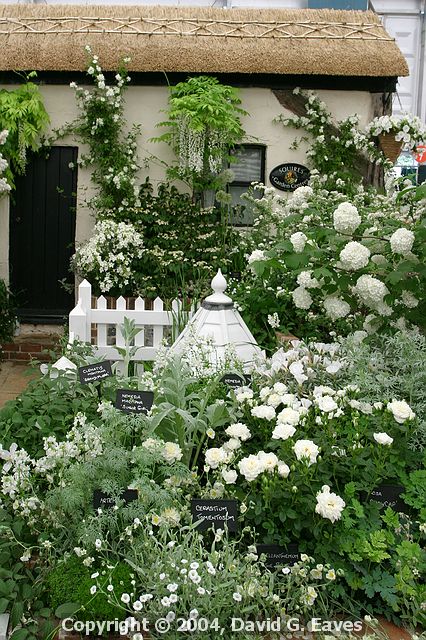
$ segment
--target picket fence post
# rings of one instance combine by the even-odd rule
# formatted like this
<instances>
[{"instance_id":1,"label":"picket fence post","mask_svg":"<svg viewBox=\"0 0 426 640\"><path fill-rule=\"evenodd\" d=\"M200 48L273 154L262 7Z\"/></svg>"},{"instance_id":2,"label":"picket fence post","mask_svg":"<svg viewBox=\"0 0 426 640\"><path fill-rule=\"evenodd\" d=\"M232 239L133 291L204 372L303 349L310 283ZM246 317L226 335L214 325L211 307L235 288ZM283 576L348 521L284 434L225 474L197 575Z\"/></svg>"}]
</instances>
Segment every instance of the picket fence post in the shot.
<instances>
[{"instance_id":1,"label":"picket fence post","mask_svg":"<svg viewBox=\"0 0 426 640\"><path fill-rule=\"evenodd\" d=\"M116 348L125 346L124 337L120 328L125 317L135 321L136 326L142 330L135 336L134 345L138 347L137 354L131 358L139 362L154 359L164 337L164 331L167 326L169 335L172 326L180 323L181 317L182 302L177 300L172 301L171 310L165 310L163 301L158 297L154 300L152 309L146 309L144 300L139 297L135 299L134 309L127 308L126 300L121 296L115 300L115 308L107 309L107 299L101 295L92 306L92 289L90 284L86 279L78 287L78 303L69 315L69 323L70 345L75 339L92 344L92 322L96 327L94 346L95 354L106 359L118 361L117 367L121 368L119 362L123 359ZM152 346L145 345L145 337L146 327L152 327L153 339ZM109 344L108 333L108 327L115 327L115 337L114 344ZM188 313L189 318L193 313L193 311Z\"/></svg>"}]
</instances>

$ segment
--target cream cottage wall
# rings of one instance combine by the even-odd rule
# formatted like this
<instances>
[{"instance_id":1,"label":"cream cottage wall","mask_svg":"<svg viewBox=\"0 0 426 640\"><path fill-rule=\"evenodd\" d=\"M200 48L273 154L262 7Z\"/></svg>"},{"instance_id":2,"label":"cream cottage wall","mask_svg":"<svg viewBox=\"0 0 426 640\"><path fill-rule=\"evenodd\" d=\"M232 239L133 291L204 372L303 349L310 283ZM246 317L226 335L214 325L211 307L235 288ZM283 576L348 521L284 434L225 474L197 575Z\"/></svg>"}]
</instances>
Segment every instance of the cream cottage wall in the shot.
<instances>
[{"instance_id":1,"label":"cream cottage wall","mask_svg":"<svg viewBox=\"0 0 426 640\"><path fill-rule=\"evenodd\" d=\"M289 148L298 132L273 123L273 119L278 115L286 112L270 89L260 88L242 88L240 92L244 109L250 114L243 118L243 125L247 133L248 141L266 145L266 168L265 172L267 185L270 171L277 165L286 162L306 163L306 145L295 151ZM148 171L144 167L139 174L142 182L148 175L155 185L166 177L164 167L156 158L169 163L174 160L168 145L150 142L150 138L160 135L155 125L164 118L163 110L167 107L168 91L167 87L130 86L126 94L126 104L125 115L129 124L138 123L142 125L142 134L139 139L139 156L142 162L145 158L152 157ZM357 112L361 117L361 124L365 125L372 116L372 93L357 91L337 91L325 90L318 93L338 120ZM74 91L67 85L45 85L40 87L51 121L51 127L56 128L76 118L78 114L74 98ZM76 243L81 243L89 237L94 224L94 219L84 202L93 194L90 178L91 173L89 169L79 169L78 176L76 231ZM8 255L9 231L9 211L7 198L3 198L0 203L0 277L8 281L9 275ZM75 146L76 142L69 137L59 143ZM79 155L87 150L79 146Z\"/></svg>"}]
</instances>

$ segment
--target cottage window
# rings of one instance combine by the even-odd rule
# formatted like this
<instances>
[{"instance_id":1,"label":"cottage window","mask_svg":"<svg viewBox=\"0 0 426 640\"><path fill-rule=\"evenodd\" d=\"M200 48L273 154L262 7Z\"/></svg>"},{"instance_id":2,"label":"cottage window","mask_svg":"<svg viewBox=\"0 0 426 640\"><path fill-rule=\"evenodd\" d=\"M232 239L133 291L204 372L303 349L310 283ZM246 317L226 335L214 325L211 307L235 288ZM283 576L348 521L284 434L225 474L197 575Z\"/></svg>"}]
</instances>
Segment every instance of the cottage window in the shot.
<instances>
[{"instance_id":1,"label":"cottage window","mask_svg":"<svg viewBox=\"0 0 426 640\"><path fill-rule=\"evenodd\" d=\"M265 147L260 145L241 145L232 152L235 159L230 165L231 170L235 176L233 182L228 185L228 190L232 197L232 224L239 226L249 226L253 224L253 213L250 209L249 204L240 196L247 192L252 182L265 182ZM255 197L260 198L262 194L258 191L254 192Z\"/></svg>"}]
</instances>

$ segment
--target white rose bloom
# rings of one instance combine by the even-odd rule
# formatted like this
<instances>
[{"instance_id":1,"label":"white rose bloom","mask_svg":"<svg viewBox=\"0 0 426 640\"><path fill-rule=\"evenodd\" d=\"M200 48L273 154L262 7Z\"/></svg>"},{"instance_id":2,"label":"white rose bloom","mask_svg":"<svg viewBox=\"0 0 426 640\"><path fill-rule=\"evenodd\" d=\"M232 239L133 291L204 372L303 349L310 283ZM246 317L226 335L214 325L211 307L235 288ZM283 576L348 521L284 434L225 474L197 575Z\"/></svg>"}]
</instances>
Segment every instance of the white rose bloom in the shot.
<instances>
[{"instance_id":1,"label":"white rose bloom","mask_svg":"<svg viewBox=\"0 0 426 640\"><path fill-rule=\"evenodd\" d=\"M330 492L330 488L328 485L324 485L319 493L318 491L316 498L317 502L315 510L321 516L334 522L340 519L342 511L346 505L343 499L335 493Z\"/></svg>"},{"instance_id":2,"label":"white rose bloom","mask_svg":"<svg viewBox=\"0 0 426 640\"><path fill-rule=\"evenodd\" d=\"M218 466L226 461L227 457L226 453L223 448L214 447L206 450L205 457L205 461L207 465L213 469L216 469Z\"/></svg>"},{"instance_id":3,"label":"white rose bloom","mask_svg":"<svg viewBox=\"0 0 426 640\"><path fill-rule=\"evenodd\" d=\"M369 249L360 243L352 240L351 242L347 243L340 253L339 257L343 268L347 270L354 271L364 268L368 264L371 253Z\"/></svg>"},{"instance_id":4,"label":"white rose bloom","mask_svg":"<svg viewBox=\"0 0 426 640\"><path fill-rule=\"evenodd\" d=\"M237 438L231 438L223 444L223 448L227 451L234 451L238 450L241 446L241 441Z\"/></svg>"},{"instance_id":5,"label":"white rose bloom","mask_svg":"<svg viewBox=\"0 0 426 640\"><path fill-rule=\"evenodd\" d=\"M287 440L288 438L293 436L296 431L295 427L291 425L279 423L275 428L272 434L272 439L278 439Z\"/></svg>"},{"instance_id":6,"label":"white rose bloom","mask_svg":"<svg viewBox=\"0 0 426 640\"><path fill-rule=\"evenodd\" d=\"M262 405L251 408L251 414L255 417L268 420L269 421L275 419L276 415L274 408L266 405Z\"/></svg>"},{"instance_id":7,"label":"white rose bloom","mask_svg":"<svg viewBox=\"0 0 426 640\"><path fill-rule=\"evenodd\" d=\"M304 287L298 286L292 293L293 302L297 308L302 309L309 309L313 302L313 300L309 292Z\"/></svg>"},{"instance_id":8,"label":"white rose bloom","mask_svg":"<svg viewBox=\"0 0 426 640\"><path fill-rule=\"evenodd\" d=\"M300 413L297 411L289 407L286 407L278 414L277 419L278 424L282 423L283 424L298 425L300 420Z\"/></svg>"},{"instance_id":9,"label":"white rose bloom","mask_svg":"<svg viewBox=\"0 0 426 640\"><path fill-rule=\"evenodd\" d=\"M267 401L267 405L271 406L275 408L279 406L281 404L282 400L282 396L276 393L272 393L268 398Z\"/></svg>"},{"instance_id":10,"label":"white rose bloom","mask_svg":"<svg viewBox=\"0 0 426 640\"><path fill-rule=\"evenodd\" d=\"M272 472L278 464L278 460L277 456L273 453L267 453L261 450L257 455L259 461L262 467L262 470L265 471Z\"/></svg>"},{"instance_id":11,"label":"white rose bloom","mask_svg":"<svg viewBox=\"0 0 426 640\"><path fill-rule=\"evenodd\" d=\"M290 472L290 470L289 466L285 463L281 461L278 461L277 468L278 474L282 477L287 478Z\"/></svg>"},{"instance_id":12,"label":"white rose bloom","mask_svg":"<svg viewBox=\"0 0 426 640\"><path fill-rule=\"evenodd\" d=\"M377 433L373 433L373 437L375 441L379 444L384 445L391 445L393 442L393 438L389 436L386 432L379 432Z\"/></svg>"},{"instance_id":13,"label":"white rose bloom","mask_svg":"<svg viewBox=\"0 0 426 640\"><path fill-rule=\"evenodd\" d=\"M275 392L281 395L287 392L287 386L284 384L280 382L278 382L274 384L273 388L274 392Z\"/></svg>"},{"instance_id":14,"label":"white rose bloom","mask_svg":"<svg viewBox=\"0 0 426 640\"><path fill-rule=\"evenodd\" d=\"M401 295L402 301L404 305L408 308L414 308L418 306L419 302L419 301L410 291L404 290Z\"/></svg>"},{"instance_id":15,"label":"white rose bloom","mask_svg":"<svg viewBox=\"0 0 426 640\"><path fill-rule=\"evenodd\" d=\"M297 233L293 233L290 237L290 241L292 245L295 252L299 253L303 252L307 240L307 236L302 232L295 232Z\"/></svg>"},{"instance_id":16,"label":"white rose bloom","mask_svg":"<svg viewBox=\"0 0 426 640\"><path fill-rule=\"evenodd\" d=\"M237 479L237 472L234 470L223 469L221 474L223 479L226 484L235 484L235 483Z\"/></svg>"},{"instance_id":17,"label":"white rose bloom","mask_svg":"<svg viewBox=\"0 0 426 640\"><path fill-rule=\"evenodd\" d=\"M308 463L308 467L315 463L319 452L318 446L313 442L309 440L297 440L293 447L297 460L306 460Z\"/></svg>"},{"instance_id":18,"label":"white rose bloom","mask_svg":"<svg viewBox=\"0 0 426 640\"><path fill-rule=\"evenodd\" d=\"M248 264L250 265L255 262L260 261L264 261L268 259L265 255L263 250L254 250L248 258Z\"/></svg>"},{"instance_id":19,"label":"white rose bloom","mask_svg":"<svg viewBox=\"0 0 426 640\"><path fill-rule=\"evenodd\" d=\"M415 237L413 232L405 228L400 228L392 234L390 238L390 242L391 248L393 253L404 255L408 254L411 250L414 243Z\"/></svg>"},{"instance_id":20,"label":"white rose bloom","mask_svg":"<svg viewBox=\"0 0 426 640\"><path fill-rule=\"evenodd\" d=\"M264 387L260 390L259 395L262 401L264 401L272 392L271 388L269 387Z\"/></svg>"},{"instance_id":21,"label":"white rose bloom","mask_svg":"<svg viewBox=\"0 0 426 640\"><path fill-rule=\"evenodd\" d=\"M242 441L245 441L251 437L251 432L245 424L241 423L235 423L227 427L225 431L227 435L228 435L232 438L236 438Z\"/></svg>"},{"instance_id":22,"label":"white rose bloom","mask_svg":"<svg viewBox=\"0 0 426 640\"><path fill-rule=\"evenodd\" d=\"M262 466L257 456L249 455L248 457L244 458L238 463L238 467L241 475L243 475L248 482L255 480L262 472Z\"/></svg>"},{"instance_id":23,"label":"white rose bloom","mask_svg":"<svg viewBox=\"0 0 426 640\"><path fill-rule=\"evenodd\" d=\"M387 409L391 411L395 420L400 424L404 423L407 420L411 420L415 418L416 414L412 410L408 403L403 400L402 401L398 401L394 399L392 402L388 402Z\"/></svg>"},{"instance_id":24,"label":"white rose bloom","mask_svg":"<svg viewBox=\"0 0 426 640\"><path fill-rule=\"evenodd\" d=\"M179 445L175 443L171 442L165 442L163 450L163 456L167 462L172 462L181 460L183 454L181 449Z\"/></svg>"},{"instance_id":25,"label":"white rose bloom","mask_svg":"<svg viewBox=\"0 0 426 640\"><path fill-rule=\"evenodd\" d=\"M351 311L350 306L347 302L335 296L330 296L324 299L323 305L327 315L334 321L335 320L346 317Z\"/></svg>"},{"instance_id":26,"label":"white rose bloom","mask_svg":"<svg viewBox=\"0 0 426 640\"><path fill-rule=\"evenodd\" d=\"M254 394L252 390L249 388L244 386L235 390L235 397L237 401L237 402L241 403L252 399Z\"/></svg>"},{"instance_id":27,"label":"white rose bloom","mask_svg":"<svg viewBox=\"0 0 426 640\"><path fill-rule=\"evenodd\" d=\"M361 223L361 218L356 207L348 202L342 202L333 213L333 224L336 231L340 233L353 233Z\"/></svg>"},{"instance_id":28,"label":"white rose bloom","mask_svg":"<svg viewBox=\"0 0 426 640\"><path fill-rule=\"evenodd\" d=\"M326 413L328 413L334 411L338 409L338 405L337 404L332 397L328 396L329 395L325 395L320 397L317 399L317 404L320 410Z\"/></svg>"}]
</instances>

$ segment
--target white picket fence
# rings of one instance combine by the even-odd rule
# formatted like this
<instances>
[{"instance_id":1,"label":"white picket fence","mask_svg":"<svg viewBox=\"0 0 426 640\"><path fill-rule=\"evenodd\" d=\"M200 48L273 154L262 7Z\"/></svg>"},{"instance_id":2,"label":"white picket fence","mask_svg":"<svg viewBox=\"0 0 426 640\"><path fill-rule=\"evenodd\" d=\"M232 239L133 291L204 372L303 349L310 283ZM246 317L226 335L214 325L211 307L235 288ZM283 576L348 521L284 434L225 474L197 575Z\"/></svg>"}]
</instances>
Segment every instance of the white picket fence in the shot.
<instances>
[{"instance_id":1,"label":"white picket fence","mask_svg":"<svg viewBox=\"0 0 426 640\"><path fill-rule=\"evenodd\" d=\"M76 339L93 345L96 355L107 360L122 361L122 357L117 351L116 346L123 347L125 343L120 327L126 317L130 320L134 320L137 327L141 329L134 339L134 345L138 348L132 360L140 362L154 360L158 349L164 338L170 336L171 329L176 322L177 318L182 318L182 302L174 299L170 310L165 310L163 301L157 297L153 302L153 309L145 309L145 301L139 297L135 300L134 309L127 309L126 301L122 296L116 299L116 308L108 310L106 297L101 296L96 299L96 307L92 307L92 285L85 279L78 287L78 303L69 315L69 331L71 343ZM191 318L192 312L187 314L187 319ZM96 327L96 332L92 332L92 327Z\"/></svg>"}]
</instances>

